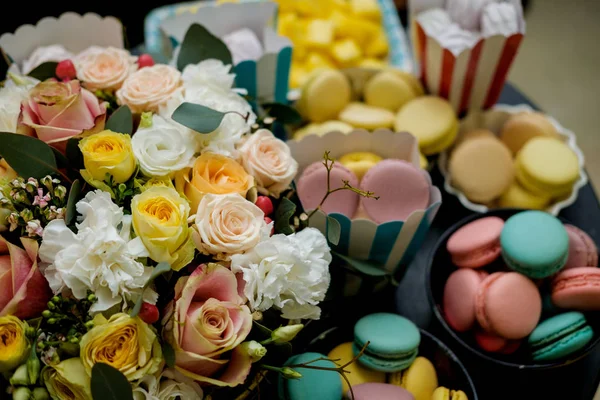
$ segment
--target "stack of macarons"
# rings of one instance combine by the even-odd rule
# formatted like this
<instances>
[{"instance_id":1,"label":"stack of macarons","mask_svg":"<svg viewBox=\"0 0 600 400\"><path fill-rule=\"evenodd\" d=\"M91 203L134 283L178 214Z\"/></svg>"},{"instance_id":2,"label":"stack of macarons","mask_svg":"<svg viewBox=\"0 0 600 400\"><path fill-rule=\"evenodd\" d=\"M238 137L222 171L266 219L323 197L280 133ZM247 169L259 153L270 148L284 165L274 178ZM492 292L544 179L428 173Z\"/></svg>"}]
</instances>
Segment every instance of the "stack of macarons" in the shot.
<instances>
[{"instance_id":1,"label":"stack of macarons","mask_svg":"<svg viewBox=\"0 0 600 400\"><path fill-rule=\"evenodd\" d=\"M443 315L448 325L457 332L470 333L480 348L490 353L511 354L518 352L526 358L541 361L555 360L574 353L590 342L594 334L581 311L600 310L600 273L597 248L591 237L577 227L563 223L549 214L539 211L525 211L513 215L506 220L493 216L479 218L461 227L451 235L446 243L446 249L456 269L445 283L443 297ZM529 346L521 345L528 340ZM542 301L545 296L551 301Z\"/></svg>"},{"instance_id":2,"label":"stack of macarons","mask_svg":"<svg viewBox=\"0 0 600 400\"><path fill-rule=\"evenodd\" d=\"M553 203L568 197L580 175L579 157L562 139L554 125L545 115L535 112L513 114L501 127L498 136L488 129L478 129L464 132L459 138L451 154L448 167L452 185L461 191L470 201L491 207L505 207L543 210Z\"/></svg>"},{"instance_id":3,"label":"stack of macarons","mask_svg":"<svg viewBox=\"0 0 600 400\"><path fill-rule=\"evenodd\" d=\"M327 356L317 353L307 353L295 356L288 360L287 365L298 364L320 358L327 358L342 366L357 356L363 347L368 344L362 356L355 362L345 367L347 382L338 373L298 368L303 378L288 381L280 380L279 391L280 399L293 400L316 398L323 400L351 399L350 386L356 400L443 400L447 399L460 400L468 400L466 394L459 390L449 390L444 387L439 387L436 369L430 360L417 354L421 339L420 331L410 320L395 314L385 313L374 313L361 318L354 327L354 342L342 343L329 352ZM333 362L319 360L318 366ZM459 397L443 397L447 393L455 394Z\"/></svg>"},{"instance_id":4,"label":"stack of macarons","mask_svg":"<svg viewBox=\"0 0 600 400\"><path fill-rule=\"evenodd\" d=\"M383 159L379 155L369 152L354 152L342 156L334 163L329 175L330 190L344 187L345 182L355 188L374 193L379 199L363 197L351 190L339 190L329 196L320 208L326 213L340 213L351 219L366 218L379 224L391 221L405 221L413 211L428 209L430 198L431 182L426 173L408 161L397 159ZM306 167L297 181L297 189L298 195L305 210L309 211L317 208L327 193L328 170L322 162L316 162Z\"/></svg>"}]
</instances>

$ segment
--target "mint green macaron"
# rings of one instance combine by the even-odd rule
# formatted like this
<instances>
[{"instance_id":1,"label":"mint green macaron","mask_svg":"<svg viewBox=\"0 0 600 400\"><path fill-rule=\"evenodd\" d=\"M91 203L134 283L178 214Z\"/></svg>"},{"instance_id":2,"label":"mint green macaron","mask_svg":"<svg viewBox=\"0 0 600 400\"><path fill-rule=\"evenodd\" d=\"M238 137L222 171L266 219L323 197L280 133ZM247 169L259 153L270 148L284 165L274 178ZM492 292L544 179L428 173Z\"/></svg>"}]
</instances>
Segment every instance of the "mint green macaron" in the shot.
<instances>
[{"instance_id":1,"label":"mint green macaron","mask_svg":"<svg viewBox=\"0 0 600 400\"><path fill-rule=\"evenodd\" d=\"M503 259L510 269L534 279L540 279L553 275L565 266L568 257L569 239L568 234L561 221L549 214L541 211L525 211L512 216L505 223L500 238Z\"/></svg>"},{"instance_id":2,"label":"mint green macaron","mask_svg":"<svg viewBox=\"0 0 600 400\"><path fill-rule=\"evenodd\" d=\"M533 353L533 359L537 361L550 361L560 359L572 354L583 348L592 340L594 333L592 329L588 324L584 314L573 311L560 314L546 320L539 324L531 334L528 341Z\"/></svg>"},{"instance_id":3,"label":"mint green macaron","mask_svg":"<svg viewBox=\"0 0 600 400\"><path fill-rule=\"evenodd\" d=\"M358 360L365 367L378 371L387 372L397 372L408 368L416 358L420 341L420 333L416 325L409 320L396 314L386 313L374 313L361 318L355 325L353 351L356 356L368 341L370 343L363 354Z\"/></svg>"},{"instance_id":4,"label":"mint green macaron","mask_svg":"<svg viewBox=\"0 0 600 400\"><path fill-rule=\"evenodd\" d=\"M279 400L298 400L309 399L314 400L318 399L323 400L340 400L343 395L343 388L340 376L337 372L323 370L295 367L294 370L303 376L298 379L285 379L279 373L278 392ZM319 353L313 353L309 352L293 356L285 363L286 366L306 363L321 358L328 358L324 355ZM312 366L334 368L338 367L331 361L325 360L321 360L310 364Z\"/></svg>"}]
</instances>

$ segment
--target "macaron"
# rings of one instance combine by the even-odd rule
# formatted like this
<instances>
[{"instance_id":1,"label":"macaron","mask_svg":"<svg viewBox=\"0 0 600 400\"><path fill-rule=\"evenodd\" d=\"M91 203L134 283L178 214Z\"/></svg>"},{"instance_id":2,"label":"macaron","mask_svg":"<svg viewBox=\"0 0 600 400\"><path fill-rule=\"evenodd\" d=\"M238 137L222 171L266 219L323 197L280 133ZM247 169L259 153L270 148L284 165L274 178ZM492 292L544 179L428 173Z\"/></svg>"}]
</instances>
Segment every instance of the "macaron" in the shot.
<instances>
[{"instance_id":1,"label":"macaron","mask_svg":"<svg viewBox=\"0 0 600 400\"><path fill-rule=\"evenodd\" d=\"M334 371L321 370L305 368L293 368L303 376L297 379L285 379L279 373L278 392L280 400L298 400L309 399L338 400L343 396L342 385L339 374ZM321 358L326 358L323 354L310 352L292 356L284 365L294 365L309 362ZM334 368L337 366L331 361L325 360L321 360L310 364L317 367L323 367Z\"/></svg>"},{"instance_id":2,"label":"macaron","mask_svg":"<svg viewBox=\"0 0 600 400\"><path fill-rule=\"evenodd\" d=\"M295 140L299 140L309 135L313 135L322 136L330 132L339 131L346 134L351 132L354 128L347 124L340 121L331 120L321 123L311 123L300 129L295 132L293 138Z\"/></svg>"},{"instance_id":3,"label":"macaron","mask_svg":"<svg viewBox=\"0 0 600 400\"><path fill-rule=\"evenodd\" d=\"M581 267L563 270L555 277L552 283L552 301L557 307L584 311L591 310L600 310L600 269L592 267Z\"/></svg>"},{"instance_id":4,"label":"macaron","mask_svg":"<svg viewBox=\"0 0 600 400\"><path fill-rule=\"evenodd\" d=\"M327 192L327 170L322 162L315 162L304 169L304 170L297 182L297 192L302 205L305 210L314 210L321 202ZM339 213L351 218L355 213L359 203L359 195L353 191L347 190L340 190L330 195L320 208L327 214L334 213ZM330 173L330 188L333 189L345 186L343 181L347 181L354 187L358 187L359 183L358 179L354 173L339 163L334 163Z\"/></svg>"},{"instance_id":5,"label":"macaron","mask_svg":"<svg viewBox=\"0 0 600 400\"><path fill-rule=\"evenodd\" d=\"M361 203L369 217L378 224L393 221L405 221L415 210L426 210L429 204L431 184L423 170L409 162L397 159L386 159L373 166L364 176L361 182L361 190L372 192L380 199L361 197Z\"/></svg>"},{"instance_id":6,"label":"macaron","mask_svg":"<svg viewBox=\"0 0 600 400\"><path fill-rule=\"evenodd\" d=\"M438 384L437 374L434 366L427 358L421 357L417 357L410 367L402 373L402 386L414 396L415 400L430 400L432 395Z\"/></svg>"},{"instance_id":7,"label":"macaron","mask_svg":"<svg viewBox=\"0 0 600 400\"><path fill-rule=\"evenodd\" d=\"M564 224L569 238L569 255L564 269L582 267L598 267L598 250L594 241L586 232L570 224Z\"/></svg>"},{"instance_id":8,"label":"macaron","mask_svg":"<svg viewBox=\"0 0 600 400\"><path fill-rule=\"evenodd\" d=\"M470 130L458 135L457 139L455 143L455 147L457 147L464 142L471 139L483 137L496 138L496 135L491 131L487 129L478 129Z\"/></svg>"},{"instance_id":9,"label":"macaron","mask_svg":"<svg viewBox=\"0 0 600 400\"><path fill-rule=\"evenodd\" d=\"M536 328L529 337L528 341L532 351L532 356L535 361L550 361L560 359L568 356L583 348L592 340L594 333L592 329L588 324L585 315L579 312L573 311L557 315L542 322Z\"/></svg>"},{"instance_id":10,"label":"macaron","mask_svg":"<svg viewBox=\"0 0 600 400\"><path fill-rule=\"evenodd\" d=\"M547 213L540 211L526 211L514 215L506 221L500 237L503 258L509 268L535 279L545 278L554 274L564 267L568 257L569 239L567 232L563 225L558 219Z\"/></svg>"},{"instance_id":11,"label":"macaron","mask_svg":"<svg viewBox=\"0 0 600 400\"><path fill-rule=\"evenodd\" d=\"M430 400L468 400L467 395L463 391L459 390L452 390L445 387L438 387L434 392Z\"/></svg>"},{"instance_id":12,"label":"macaron","mask_svg":"<svg viewBox=\"0 0 600 400\"><path fill-rule=\"evenodd\" d=\"M350 170L356 175L359 180L363 178L367 171L369 170L378 163L384 159L377 154L370 152L363 151L365 152L356 152L348 153L340 157L338 161L344 166Z\"/></svg>"},{"instance_id":13,"label":"macaron","mask_svg":"<svg viewBox=\"0 0 600 400\"><path fill-rule=\"evenodd\" d=\"M374 313L361 318L354 327L354 342L353 351L356 356L367 342L370 343L363 354L358 360L363 366L377 371L388 372L397 372L408 368L413 362L417 356L420 342L420 333L417 327L409 320L396 314L386 313Z\"/></svg>"},{"instance_id":14,"label":"macaron","mask_svg":"<svg viewBox=\"0 0 600 400\"><path fill-rule=\"evenodd\" d=\"M302 87L301 96L297 103L298 110L303 117L312 122L320 122L335 119L340 112L350 103L351 97L351 88L350 83L346 77L341 71L333 69L321 69L314 72Z\"/></svg>"},{"instance_id":15,"label":"macaron","mask_svg":"<svg viewBox=\"0 0 600 400\"><path fill-rule=\"evenodd\" d=\"M556 128L546 116L537 112L521 113L513 116L506 121L502 127L500 135L500 139L505 143L512 153L516 155L527 142L533 138L540 137L559 138Z\"/></svg>"},{"instance_id":16,"label":"macaron","mask_svg":"<svg viewBox=\"0 0 600 400\"><path fill-rule=\"evenodd\" d=\"M398 386L382 383L364 383L352 387L354 395L354 400L415 400L414 396L406 390ZM350 391L345 394L345 399L352 399ZM314 399L320 399L320 397L316 397ZM309 397L305 398L309 400Z\"/></svg>"},{"instance_id":17,"label":"macaron","mask_svg":"<svg viewBox=\"0 0 600 400\"><path fill-rule=\"evenodd\" d=\"M475 299L476 317L481 327L488 332L507 339L521 339L530 334L536 326L541 316L541 296L535 284L525 276L515 272L497 272L488 276L480 285Z\"/></svg>"},{"instance_id":18,"label":"macaron","mask_svg":"<svg viewBox=\"0 0 600 400\"><path fill-rule=\"evenodd\" d=\"M509 340L483 330L479 329L475 331L475 338L476 342L480 348L487 352L494 353L507 354L511 354L515 352L520 346L521 342L520 340Z\"/></svg>"},{"instance_id":19,"label":"macaron","mask_svg":"<svg viewBox=\"0 0 600 400\"><path fill-rule=\"evenodd\" d=\"M373 76L365 85L363 94L366 104L376 107L384 108L396 113L405 104L414 99L417 95L409 83L401 77L393 72L389 71L382 71Z\"/></svg>"},{"instance_id":20,"label":"macaron","mask_svg":"<svg viewBox=\"0 0 600 400\"><path fill-rule=\"evenodd\" d=\"M499 198L499 207L510 208L533 209L541 210L545 209L548 205L550 201L550 197L544 195L533 193L522 187L516 180Z\"/></svg>"},{"instance_id":21,"label":"macaron","mask_svg":"<svg viewBox=\"0 0 600 400\"><path fill-rule=\"evenodd\" d=\"M476 220L465 225L452 234L447 242L446 247L451 256L453 262L457 267L466 268L477 268L489 264L499 257L501 253L500 240L500 236L504 226L504 222L501 218L495 217L485 217Z\"/></svg>"},{"instance_id":22,"label":"macaron","mask_svg":"<svg viewBox=\"0 0 600 400\"><path fill-rule=\"evenodd\" d=\"M429 163L426 157L421 153L419 153L419 159L420 167L423 169L427 169L429 165Z\"/></svg>"},{"instance_id":23,"label":"macaron","mask_svg":"<svg viewBox=\"0 0 600 400\"><path fill-rule=\"evenodd\" d=\"M464 142L454 150L450 157L449 168L452 184L464 193L468 199L477 203L487 203L497 198L509 188L514 179L514 172L513 159L509 149L501 142L495 138L485 137L478 137Z\"/></svg>"},{"instance_id":24,"label":"macaron","mask_svg":"<svg viewBox=\"0 0 600 400\"><path fill-rule=\"evenodd\" d=\"M535 137L526 143L517 155L515 165L517 179L522 186L531 192L552 197L559 197L568 195L571 191L580 174L578 157L568 145L557 139L545 137Z\"/></svg>"},{"instance_id":25,"label":"macaron","mask_svg":"<svg viewBox=\"0 0 600 400\"><path fill-rule=\"evenodd\" d=\"M424 96L425 92L424 88L419 78L411 73L396 68L391 67L391 68L387 69L397 75L410 85L414 93L418 96Z\"/></svg>"},{"instance_id":26,"label":"macaron","mask_svg":"<svg viewBox=\"0 0 600 400\"><path fill-rule=\"evenodd\" d=\"M455 330L459 332L465 332L471 329L475 324L476 319L475 312L475 300L480 284L488 275L485 271L469 269L460 269L453 272L449 277L445 284L443 298L443 307L444 317L448 324Z\"/></svg>"},{"instance_id":27,"label":"macaron","mask_svg":"<svg viewBox=\"0 0 600 400\"><path fill-rule=\"evenodd\" d=\"M339 114L339 120L356 128L360 128L368 130L374 130L380 128L392 128L394 121L394 114L386 108L375 107L362 103L354 102L347 105Z\"/></svg>"},{"instance_id":28,"label":"macaron","mask_svg":"<svg viewBox=\"0 0 600 400\"><path fill-rule=\"evenodd\" d=\"M404 105L397 114L395 120L394 125L396 132L407 131L417 138L421 151L426 155L431 155L439 153L452 145L458 133L458 121L455 113L452 107L448 101L442 98L434 96L424 96L418 97Z\"/></svg>"},{"instance_id":29,"label":"macaron","mask_svg":"<svg viewBox=\"0 0 600 400\"><path fill-rule=\"evenodd\" d=\"M386 373L377 371L366 368L356 361L344 368L348 372L346 376L351 386L372 382L379 383L386 383ZM336 363L343 365L350 361L354 358L353 347L353 342L347 342L337 346L328 354L328 358L332 360L337 360ZM340 376L344 393L348 391L349 389L348 383Z\"/></svg>"}]
</instances>

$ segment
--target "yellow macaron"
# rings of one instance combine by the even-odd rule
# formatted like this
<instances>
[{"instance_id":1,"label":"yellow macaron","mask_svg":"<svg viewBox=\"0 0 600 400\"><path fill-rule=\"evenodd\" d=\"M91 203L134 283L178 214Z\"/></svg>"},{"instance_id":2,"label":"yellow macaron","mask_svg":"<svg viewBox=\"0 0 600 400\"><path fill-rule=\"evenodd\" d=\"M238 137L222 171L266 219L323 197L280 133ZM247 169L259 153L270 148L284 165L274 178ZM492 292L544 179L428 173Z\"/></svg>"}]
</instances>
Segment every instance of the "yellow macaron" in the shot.
<instances>
[{"instance_id":1,"label":"yellow macaron","mask_svg":"<svg viewBox=\"0 0 600 400\"><path fill-rule=\"evenodd\" d=\"M429 165L427 158L421 153L419 153L419 155L420 167L423 169L427 169Z\"/></svg>"},{"instance_id":2,"label":"yellow macaron","mask_svg":"<svg viewBox=\"0 0 600 400\"><path fill-rule=\"evenodd\" d=\"M396 116L394 126L397 132L404 131L408 132L417 138L421 150L423 154L428 155L436 154L451 146L456 138L459 127L459 123L452 107L448 101L439 97L433 96L424 96L416 98L403 106Z\"/></svg>"},{"instance_id":3,"label":"yellow macaron","mask_svg":"<svg viewBox=\"0 0 600 400\"><path fill-rule=\"evenodd\" d=\"M365 85L363 93L366 104L376 107L384 108L396 113L405 104L414 99L417 95L408 82L407 82L398 75L390 71L383 71L373 76Z\"/></svg>"},{"instance_id":4,"label":"yellow macaron","mask_svg":"<svg viewBox=\"0 0 600 400\"><path fill-rule=\"evenodd\" d=\"M438 386L438 380L436 371L432 363L426 357L417 357L408 369L402 372L401 386L412 394L416 400L430 400L434 391ZM397 384L397 378L390 377L390 383Z\"/></svg>"},{"instance_id":5,"label":"yellow macaron","mask_svg":"<svg viewBox=\"0 0 600 400\"><path fill-rule=\"evenodd\" d=\"M383 158L376 154L371 152L351 152L353 153L348 153L343 156L339 158L338 162L350 170L356 175L359 180L363 177L368 170L374 166L379 162L383 160Z\"/></svg>"},{"instance_id":6,"label":"yellow macaron","mask_svg":"<svg viewBox=\"0 0 600 400\"><path fill-rule=\"evenodd\" d=\"M498 204L500 207L507 208L512 208L533 209L542 210L546 208L550 200L548 196L536 194L529 191L522 187L518 182L514 182L505 193L500 196Z\"/></svg>"},{"instance_id":7,"label":"yellow macaron","mask_svg":"<svg viewBox=\"0 0 600 400\"><path fill-rule=\"evenodd\" d=\"M376 371L363 367L359 362L355 362L345 367L345 370L349 372L345 374L352 386L358 385L364 383L385 383L386 379L386 374L383 372ZM347 342L339 345L329 352L328 358L336 361L339 365L343 365L350 361L355 357L352 349L353 343L351 342ZM349 389L347 382L340 377L343 388L343 393L346 393Z\"/></svg>"},{"instance_id":8,"label":"yellow macaron","mask_svg":"<svg viewBox=\"0 0 600 400\"><path fill-rule=\"evenodd\" d=\"M536 112L529 112L527 113L520 113L513 116L503 125L500 135L500 138L515 155L519 152L524 145L530 140L535 137L543 137L558 138L558 134L555 127L544 114Z\"/></svg>"},{"instance_id":9,"label":"yellow macaron","mask_svg":"<svg viewBox=\"0 0 600 400\"><path fill-rule=\"evenodd\" d=\"M524 188L533 193L554 198L564 196L571 192L574 183L578 180L580 172L578 157L570 147L560 140L546 137L535 137L527 142L516 156L516 178Z\"/></svg>"},{"instance_id":10,"label":"yellow macaron","mask_svg":"<svg viewBox=\"0 0 600 400\"><path fill-rule=\"evenodd\" d=\"M457 147L464 142L471 139L482 137L487 137L496 138L496 135L488 129L474 129L476 130L471 130L458 135L455 143L455 147Z\"/></svg>"},{"instance_id":11,"label":"yellow macaron","mask_svg":"<svg viewBox=\"0 0 600 400\"><path fill-rule=\"evenodd\" d=\"M374 130L380 128L392 128L394 121L394 113L384 108L370 106L362 103L355 102L351 103L340 112L338 119L356 128L360 128L368 130Z\"/></svg>"},{"instance_id":12,"label":"yellow macaron","mask_svg":"<svg viewBox=\"0 0 600 400\"><path fill-rule=\"evenodd\" d=\"M309 135L315 135L322 136L327 133L335 131L339 131L346 134L350 132L355 128L347 124L340 121L332 120L331 121L327 121L320 124L316 123L311 123L297 130L294 134L293 139L299 140Z\"/></svg>"},{"instance_id":13,"label":"yellow macaron","mask_svg":"<svg viewBox=\"0 0 600 400\"><path fill-rule=\"evenodd\" d=\"M447 388L443 387L438 387L433 393L431 400L468 400L467 395L463 391L457 390L451 390Z\"/></svg>"},{"instance_id":14,"label":"yellow macaron","mask_svg":"<svg viewBox=\"0 0 600 400\"><path fill-rule=\"evenodd\" d=\"M346 77L341 71L332 69L319 69L314 71L303 86L301 92L301 96L297 103L298 110L302 116L312 122L322 122L336 118L339 112L345 108L350 102L351 98L351 88L350 83Z\"/></svg>"}]
</instances>

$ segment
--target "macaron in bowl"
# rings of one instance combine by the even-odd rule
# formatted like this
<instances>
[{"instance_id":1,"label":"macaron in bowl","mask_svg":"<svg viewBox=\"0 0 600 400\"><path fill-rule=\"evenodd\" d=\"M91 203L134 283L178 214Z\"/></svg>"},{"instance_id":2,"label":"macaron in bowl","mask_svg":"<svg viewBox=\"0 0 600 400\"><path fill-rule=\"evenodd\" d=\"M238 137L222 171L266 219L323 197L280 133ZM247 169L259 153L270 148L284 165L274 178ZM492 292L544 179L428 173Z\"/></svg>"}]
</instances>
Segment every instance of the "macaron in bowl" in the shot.
<instances>
[{"instance_id":1,"label":"macaron in bowl","mask_svg":"<svg viewBox=\"0 0 600 400\"><path fill-rule=\"evenodd\" d=\"M593 267L580 267L578 268L572 268L561 271L552 281L552 303L559 308L586 311L586 310L595 311L600 310L600 269Z\"/></svg>"},{"instance_id":2,"label":"macaron in bowl","mask_svg":"<svg viewBox=\"0 0 600 400\"><path fill-rule=\"evenodd\" d=\"M534 361L549 361L563 358L575 353L587 345L593 338L594 334L593 330L588 324L585 315L579 312L573 311L557 315L544 321L535 328L528 340L529 344L532 348Z\"/></svg>"},{"instance_id":3,"label":"macaron in bowl","mask_svg":"<svg viewBox=\"0 0 600 400\"><path fill-rule=\"evenodd\" d=\"M489 217L479 219L462 227L454 233L450 237L447 243L447 250L451 255L453 263L458 267L467 268L477 268L489 264L501 255L500 236L504 226L504 221L496 217Z\"/></svg>"}]
</instances>

